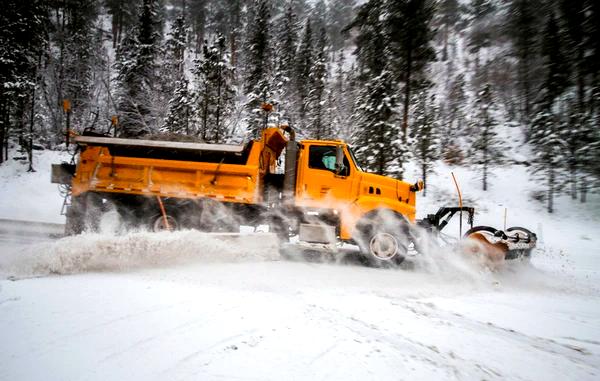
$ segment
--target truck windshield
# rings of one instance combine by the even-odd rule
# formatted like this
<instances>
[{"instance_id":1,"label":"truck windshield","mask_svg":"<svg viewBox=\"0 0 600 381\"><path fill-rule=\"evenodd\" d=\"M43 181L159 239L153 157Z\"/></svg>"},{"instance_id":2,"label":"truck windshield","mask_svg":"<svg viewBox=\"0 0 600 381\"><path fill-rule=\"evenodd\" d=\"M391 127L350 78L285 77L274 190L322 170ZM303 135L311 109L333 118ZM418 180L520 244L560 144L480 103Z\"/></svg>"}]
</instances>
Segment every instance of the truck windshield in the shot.
<instances>
[{"instance_id":1,"label":"truck windshield","mask_svg":"<svg viewBox=\"0 0 600 381\"><path fill-rule=\"evenodd\" d=\"M347 147L348 151L350 154L351 159L353 162L356 168L360 171L364 172L363 170L356 159L352 147L348 145Z\"/></svg>"}]
</instances>

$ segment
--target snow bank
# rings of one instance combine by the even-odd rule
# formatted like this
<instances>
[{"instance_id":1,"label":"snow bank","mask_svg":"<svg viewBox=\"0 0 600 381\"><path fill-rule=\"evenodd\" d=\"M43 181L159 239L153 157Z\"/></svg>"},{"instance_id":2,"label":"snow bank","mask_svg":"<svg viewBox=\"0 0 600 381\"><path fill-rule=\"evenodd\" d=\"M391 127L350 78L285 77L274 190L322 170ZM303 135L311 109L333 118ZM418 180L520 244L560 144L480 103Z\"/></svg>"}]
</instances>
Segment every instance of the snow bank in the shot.
<instances>
[{"instance_id":1,"label":"snow bank","mask_svg":"<svg viewBox=\"0 0 600 381\"><path fill-rule=\"evenodd\" d=\"M120 236L109 234L85 234L64 238L59 240L29 245L15 245L11 248L3 249L3 254L0 258L0 276L19 277L41 276L53 274L71 274L96 271L123 271L141 268L178 265L201 262L230 262L268 260L279 260L278 243L276 236L270 233L250 234L211 234L194 231L179 231L158 233L136 232Z\"/></svg>"},{"instance_id":2,"label":"snow bank","mask_svg":"<svg viewBox=\"0 0 600 381\"><path fill-rule=\"evenodd\" d=\"M52 164L58 164L64 161L70 161L71 156L68 152L50 151L34 151L34 168L37 172L27 172L28 164L24 161L18 161L10 159L15 156L13 151L8 161L0 165L0 218L10 219L57 223L64 223L64 218L61 214L63 199L59 192L58 185L50 183L50 170Z\"/></svg>"}]
</instances>

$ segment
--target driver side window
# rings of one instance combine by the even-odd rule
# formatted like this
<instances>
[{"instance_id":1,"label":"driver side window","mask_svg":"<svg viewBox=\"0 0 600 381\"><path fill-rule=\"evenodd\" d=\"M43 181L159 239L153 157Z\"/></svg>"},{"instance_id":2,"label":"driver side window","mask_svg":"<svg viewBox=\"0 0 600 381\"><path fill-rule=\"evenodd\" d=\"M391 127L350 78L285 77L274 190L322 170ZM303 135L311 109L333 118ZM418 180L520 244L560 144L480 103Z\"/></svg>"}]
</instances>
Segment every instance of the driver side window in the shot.
<instances>
[{"instance_id":1,"label":"driver side window","mask_svg":"<svg viewBox=\"0 0 600 381\"><path fill-rule=\"evenodd\" d=\"M317 169L326 170L336 173L336 146L310 146L309 151L309 167L313 169ZM345 155L343 162L344 167L339 175L344 177L349 175L349 162Z\"/></svg>"}]
</instances>

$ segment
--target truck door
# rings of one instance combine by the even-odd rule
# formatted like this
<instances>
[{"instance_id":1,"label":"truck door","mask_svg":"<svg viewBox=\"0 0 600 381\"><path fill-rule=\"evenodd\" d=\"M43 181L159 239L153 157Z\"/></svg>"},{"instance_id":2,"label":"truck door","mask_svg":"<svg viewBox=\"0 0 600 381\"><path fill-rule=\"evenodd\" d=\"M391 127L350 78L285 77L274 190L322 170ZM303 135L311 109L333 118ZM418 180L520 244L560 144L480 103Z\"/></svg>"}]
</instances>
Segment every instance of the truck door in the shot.
<instances>
[{"instance_id":1,"label":"truck door","mask_svg":"<svg viewBox=\"0 0 600 381\"><path fill-rule=\"evenodd\" d=\"M336 146L332 145L310 145L308 148L308 157L302 161L303 168L302 169L303 174L302 179L300 203L304 206L323 208L331 207L333 201L340 202L349 202L353 200L351 193L352 187L352 169L346 153L344 153L344 167L337 175L335 166L336 162Z\"/></svg>"}]
</instances>

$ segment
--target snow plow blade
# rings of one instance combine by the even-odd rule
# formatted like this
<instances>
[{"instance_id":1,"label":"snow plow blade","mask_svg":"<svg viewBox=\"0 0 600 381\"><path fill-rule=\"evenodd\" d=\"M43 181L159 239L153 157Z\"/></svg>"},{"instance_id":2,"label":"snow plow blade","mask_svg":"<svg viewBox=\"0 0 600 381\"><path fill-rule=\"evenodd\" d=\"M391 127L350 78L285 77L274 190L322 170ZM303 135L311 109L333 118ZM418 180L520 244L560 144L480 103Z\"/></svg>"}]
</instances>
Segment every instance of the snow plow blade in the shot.
<instances>
[{"instance_id":1,"label":"snow plow blade","mask_svg":"<svg viewBox=\"0 0 600 381\"><path fill-rule=\"evenodd\" d=\"M537 246L537 238L536 234L525 228L515 226L509 228L504 231L488 226L473 226L475 208L471 207L464 207L441 207L436 214L430 214L424 219L417 222L419 226L435 236L439 235L441 231L447 225L454 215L466 213L468 220L469 230L462 236L462 240L459 245L463 252L476 255L477 254L482 255L493 262L500 262L506 260L511 260L521 258L530 258L532 250ZM461 219L461 235L462 233L462 217Z\"/></svg>"},{"instance_id":2,"label":"snow plow blade","mask_svg":"<svg viewBox=\"0 0 600 381\"><path fill-rule=\"evenodd\" d=\"M523 257L527 258L531 256L531 252L536 247L537 237L534 233L524 228L518 227L512 227L504 231L487 226L477 226L468 230L464 236L465 240L463 246L466 251L472 253L481 253L494 262L517 259Z\"/></svg>"}]
</instances>

